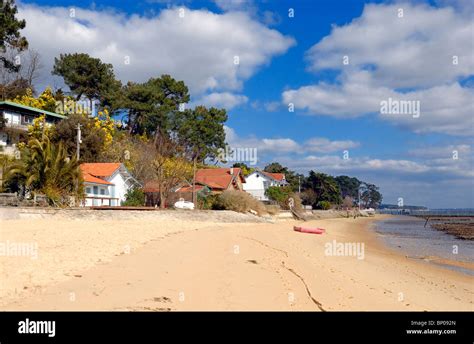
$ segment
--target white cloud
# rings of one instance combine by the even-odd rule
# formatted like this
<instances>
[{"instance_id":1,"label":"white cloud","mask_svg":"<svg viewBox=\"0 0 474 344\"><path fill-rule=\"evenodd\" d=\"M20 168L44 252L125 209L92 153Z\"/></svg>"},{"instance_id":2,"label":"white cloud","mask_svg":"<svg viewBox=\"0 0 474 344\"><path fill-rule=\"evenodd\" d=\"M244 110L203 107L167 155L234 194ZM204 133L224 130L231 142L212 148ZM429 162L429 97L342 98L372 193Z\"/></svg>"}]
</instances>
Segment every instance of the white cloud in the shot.
<instances>
[{"instance_id":1,"label":"white cloud","mask_svg":"<svg viewBox=\"0 0 474 344\"><path fill-rule=\"evenodd\" d=\"M226 108L228 110L240 105L244 104L248 102L248 97L242 95L238 95L226 92L219 93L215 92L204 96L199 100L194 103L201 104L210 107Z\"/></svg>"},{"instance_id":2,"label":"white cloud","mask_svg":"<svg viewBox=\"0 0 474 344\"><path fill-rule=\"evenodd\" d=\"M273 152L277 151L282 152L293 152L298 153L301 149L300 145L292 139L286 138L275 139L271 139L263 138L259 143L258 149L262 151L269 151Z\"/></svg>"},{"instance_id":3,"label":"white cloud","mask_svg":"<svg viewBox=\"0 0 474 344\"><path fill-rule=\"evenodd\" d=\"M289 138L262 138L262 139L251 136L244 138L241 137L236 134L234 129L233 129L225 125L226 139L227 143L232 147L257 148L258 152L262 153L267 152L297 153L302 151L302 147L295 141Z\"/></svg>"},{"instance_id":4,"label":"white cloud","mask_svg":"<svg viewBox=\"0 0 474 344\"><path fill-rule=\"evenodd\" d=\"M260 68L268 64L273 56L284 53L296 42L291 38L266 27L243 12L232 12L217 14L204 10L192 10L185 8L184 17L179 17L179 8L164 9L157 16L147 17L136 15L129 16L109 10L97 11L75 8L75 18L70 17L69 7L42 7L34 5L19 4L19 17L26 19L27 24L23 34L28 38L31 47L42 55L43 68L43 85L51 81L50 73L54 59L61 53L85 52L108 63L112 63L118 77L125 82L130 80L140 82L165 73L186 82L193 94L197 95L209 92L240 91L244 81L248 79ZM239 65L234 64L234 56L239 56ZM131 64L125 64L125 60L128 55Z\"/></svg>"},{"instance_id":5,"label":"white cloud","mask_svg":"<svg viewBox=\"0 0 474 344\"><path fill-rule=\"evenodd\" d=\"M321 153L327 153L346 150L352 148L360 147L360 143L350 140L338 140L332 141L326 138L313 138L305 142L304 146L306 147L306 151L310 152Z\"/></svg>"},{"instance_id":6,"label":"white cloud","mask_svg":"<svg viewBox=\"0 0 474 344\"><path fill-rule=\"evenodd\" d=\"M360 143L349 140L336 140L332 141L326 138L314 137L302 143L299 143L290 138L259 138L252 136L244 138L237 135L233 129L225 125L226 137L227 141L231 146L238 147L249 147L256 148L263 153L271 153L275 154L290 153L300 154L313 152L322 153L326 153L338 151L342 151L346 149L359 147Z\"/></svg>"},{"instance_id":7,"label":"white cloud","mask_svg":"<svg viewBox=\"0 0 474 344\"><path fill-rule=\"evenodd\" d=\"M419 118L403 115L382 115L383 119L408 128L418 133L439 132L454 135L473 135L473 108L474 88L462 87L460 83L461 79L474 75L474 52L472 45L473 22L466 16L459 15L454 9L449 7L438 9L424 5L397 4L393 5L370 5L365 6L362 16L342 27L334 27L331 33L311 48L307 55L311 70L318 71L328 69L334 69L341 72L334 83L323 82L285 91L282 95L283 104L293 103L295 107L316 115L327 115L342 118L356 117L380 112L381 102L387 99L420 101L421 113ZM349 65L343 65L343 56L349 56ZM399 8L403 9L403 18L398 17ZM453 56L457 56L459 64L453 64Z\"/></svg>"},{"instance_id":8,"label":"white cloud","mask_svg":"<svg viewBox=\"0 0 474 344\"><path fill-rule=\"evenodd\" d=\"M468 144L459 144L455 145L451 144L450 145L440 146L427 146L414 148L409 150L408 153L409 156L421 158L442 158L440 159L451 158L457 155L458 158L464 157L468 157L472 154L471 151L471 146ZM456 154L453 153L456 152Z\"/></svg>"},{"instance_id":9,"label":"white cloud","mask_svg":"<svg viewBox=\"0 0 474 344\"><path fill-rule=\"evenodd\" d=\"M425 5L412 5L407 4L380 5L367 4L362 15L347 25L333 28L332 32L309 50L307 56L310 63L310 68L314 70L329 69L360 69L368 65L373 66L371 74L376 86L385 86L394 88L407 87L428 87L455 81L459 78L474 74L474 51L472 47L472 36L474 24L468 17L461 17L450 7L436 8ZM459 65L453 65L453 55L459 56ZM342 65L345 54L349 59L349 66ZM403 17L398 17L399 9L403 9Z\"/></svg>"},{"instance_id":10,"label":"white cloud","mask_svg":"<svg viewBox=\"0 0 474 344\"><path fill-rule=\"evenodd\" d=\"M302 173L314 170L335 175L345 174L359 177L363 180L385 180L395 179L400 182L416 181L429 184L449 180L463 180L472 185L474 156L470 144L460 143L456 145L421 146L408 150L408 158L382 158L366 156L358 156L351 153L347 159L344 155L343 150L361 146L358 142L350 140L332 140L325 138L312 138L301 143L289 138L259 138L254 136L246 137L240 137L231 127L225 127L227 141L231 147L257 148L260 166L264 162L277 161L290 168ZM453 150L457 150L457 156L453 156Z\"/></svg>"},{"instance_id":11,"label":"white cloud","mask_svg":"<svg viewBox=\"0 0 474 344\"><path fill-rule=\"evenodd\" d=\"M474 172L473 168L474 162L474 155L470 144L459 143L454 145L432 146L417 147L408 151L409 156L423 160L433 171L443 174L450 174L462 177L470 178L474 177Z\"/></svg>"},{"instance_id":12,"label":"white cloud","mask_svg":"<svg viewBox=\"0 0 474 344\"><path fill-rule=\"evenodd\" d=\"M350 155L349 159L345 159L343 154L337 155L328 155L329 150L319 155L310 154L301 156L289 156L282 153L277 159L302 172L311 169L323 171L327 173L338 174L346 173L351 175L368 175L382 179L388 175L401 179L408 176L417 176L419 182L428 182L455 179L459 180L463 179L471 186L474 175L474 171L472 167L474 163L474 153L470 144L461 142L456 144L420 146L407 150L408 159L380 158ZM324 147L338 146L338 141L330 141ZM356 147L358 142L346 141L344 147L351 143Z\"/></svg>"},{"instance_id":13,"label":"white cloud","mask_svg":"<svg viewBox=\"0 0 474 344\"><path fill-rule=\"evenodd\" d=\"M297 109L303 109L315 114L329 115L342 118L357 117L368 113L380 111L380 101L395 93L387 88L382 88L374 89L371 84L371 77L369 72L361 71L343 77L340 83L336 84L329 84L322 82L316 85L304 86L298 89L290 90L283 92L283 102L286 104L293 103Z\"/></svg>"},{"instance_id":14,"label":"white cloud","mask_svg":"<svg viewBox=\"0 0 474 344\"><path fill-rule=\"evenodd\" d=\"M375 87L371 73L367 71L359 71L344 76L340 84L332 85L321 83L316 85L304 86L299 89L284 91L282 96L284 104L293 103L297 109L303 109L313 114L328 115L340 118L353 118L368 114L379 114L380 118L408 128L418 133L439 132L455 135L473 135L473 110L474 88L463 88L458 83L436 86L431 88L402 93L385 87ZM389 98L398 101L406 100L420 102L420 114L418 118L412 114L380 114L382 100L387 102Z\"/></svg>"},{"instance_id":15,"label":"white cloud","mask_svg":"<svg viewBox=\"0 0 474 344\"><path fill-rule=\"evenodd\" d=\"M342 173L357 173L370 171L371 173L377 171L404 173L409 173L407 174L427 172L429 167L423 164L408 160L382 159L376 159L367 157L363 157L344 159L343 156L329 155L318 156L310 155L291 163L291 158L287 161L296 168L302 170L312 169L329 173L339 174Z\"/></svg>"}]
</instances>

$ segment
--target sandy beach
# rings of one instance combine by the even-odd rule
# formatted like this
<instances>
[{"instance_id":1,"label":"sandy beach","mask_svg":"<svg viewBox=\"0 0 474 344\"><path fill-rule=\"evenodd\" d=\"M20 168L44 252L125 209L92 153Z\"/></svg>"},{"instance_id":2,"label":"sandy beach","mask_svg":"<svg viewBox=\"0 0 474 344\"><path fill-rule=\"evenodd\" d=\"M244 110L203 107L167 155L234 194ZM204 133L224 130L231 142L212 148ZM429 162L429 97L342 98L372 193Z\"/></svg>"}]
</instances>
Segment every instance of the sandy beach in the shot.
<instances>
[{"instance_id":1,"label":"sandy beach","mask_svg":"<svg viewBox=\"0 0 474 344\"><path fill-rule=\"evenodd\" d=\"M326 234L318 235L293 232L292 227L302 222L290 220L252 222L252 218L201 212L198 216L169 211L130 217L124 216L114 220L112 215L99 219L88 216L78 219L61 216L39 216L35 218L12 218L0 222L0 242L10 244L29 243L37 245L36 255L22 256L0 255L0 309L7 310L292 310L319 311L350 310L474 310L474 278L422 261L408 258L385 247L369 226L375 220L381 218L341 218L316 220L304 223L305 227L321 227L326 229ZM336 249L338 243L351 243L359 248L341 256Z\"/></svg>"}]
</instances>

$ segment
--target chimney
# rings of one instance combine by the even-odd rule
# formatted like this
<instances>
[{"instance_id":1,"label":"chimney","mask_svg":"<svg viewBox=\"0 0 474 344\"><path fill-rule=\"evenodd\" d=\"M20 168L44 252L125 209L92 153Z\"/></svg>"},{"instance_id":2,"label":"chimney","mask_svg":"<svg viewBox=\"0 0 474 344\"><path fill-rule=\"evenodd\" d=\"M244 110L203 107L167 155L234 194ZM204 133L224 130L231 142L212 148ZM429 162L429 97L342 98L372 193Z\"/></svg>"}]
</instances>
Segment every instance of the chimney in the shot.
<instances>
[{"instance_id":1,"label":"chimney","mask_svg":"<svg viewBox=\"0 0 474 344\"><path fill-rule=\"evenodd\" d=\"M233 174L234 170L231 166L230 171L230 175L233 175L234 173Z\"/></svg>"}]
</instances>

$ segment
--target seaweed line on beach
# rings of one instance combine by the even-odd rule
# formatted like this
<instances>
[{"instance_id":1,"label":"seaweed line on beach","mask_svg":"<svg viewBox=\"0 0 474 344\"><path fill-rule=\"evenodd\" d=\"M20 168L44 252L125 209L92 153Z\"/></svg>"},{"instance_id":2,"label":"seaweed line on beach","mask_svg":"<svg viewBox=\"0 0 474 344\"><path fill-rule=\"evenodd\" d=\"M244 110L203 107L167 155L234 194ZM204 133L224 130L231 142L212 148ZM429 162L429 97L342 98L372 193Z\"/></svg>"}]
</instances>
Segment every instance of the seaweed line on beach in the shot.
<instances>
[{"instance_id":1,"label":"seaweed line on beach","mask_svg":"<svg viewBox=\"0 0 474 344\"><path fill-rule=\"evenodd\" d=\"M300 279L304 285L307 293L310 298L313 302L321 311L326 312L326 311L322 306L322 304L313 297L309 288L304 279L297 273L291 268L290 268L286 266L284 261L282 261L282 266L286 269L292 273Z\"/></svg>"},{"instance_id":2,"label":"seaweed line on beach","mask_svg":"<svg viewBox=\"0 0 474 344\"><path fill-rule=\"evenodd\" d=\"M435 223L431 224L431 227L437 229L435 230L443 231L448 234L453 235L459 239L464 240L474 240L474 223L454 222L447 222L443 223Z\"/></svg>"}]
</instances>

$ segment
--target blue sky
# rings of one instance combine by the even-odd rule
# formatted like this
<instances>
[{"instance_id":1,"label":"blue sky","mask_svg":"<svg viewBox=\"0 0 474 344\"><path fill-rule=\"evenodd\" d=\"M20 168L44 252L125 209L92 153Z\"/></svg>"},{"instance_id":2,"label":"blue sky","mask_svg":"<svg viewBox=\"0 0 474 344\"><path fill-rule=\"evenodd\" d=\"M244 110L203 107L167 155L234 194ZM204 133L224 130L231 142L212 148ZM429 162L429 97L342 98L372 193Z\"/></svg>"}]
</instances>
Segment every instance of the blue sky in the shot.
<instances>
[{"instance_id":1,"label":"blue sky","mask_svg":"<svg viewBox=\"0 0 474 344\"><path fill-rule=\"evenodd\" d=\"M401 196L406 204L419 204L434 207L474 207L472 150L474 82L473 7L469 1L325 1L254 1L230 0L173 2L162 0L134 1L49 1L20 1L20 15L27 20L26 36L32 48L41 54L44 68L37 82L39 89L46 86L61 87L61 81L49 74L53 58L61 52L86 52L114 65L117 76L124 81L141 81L165 73L184 80L191 87L192 103L226 107L229 111L228 140L231 146L257 148L260 168L274 159L304 174L311 169L337 175L351 175L380 186L386 203L396 203ZM420 118L410 114L380 114L381 102L388 100L420 102ZM232 64L235 55L239 56L239 66ZM125 56L130 58L130 65L122 63ZM288 17L289 9L294 9L294 17ZM348 152L350 159L343 159L344 150ZM341 63L346 55L349 64ZM294 112L287 111L293 104Z\"/></svg>"}]
</instances>

